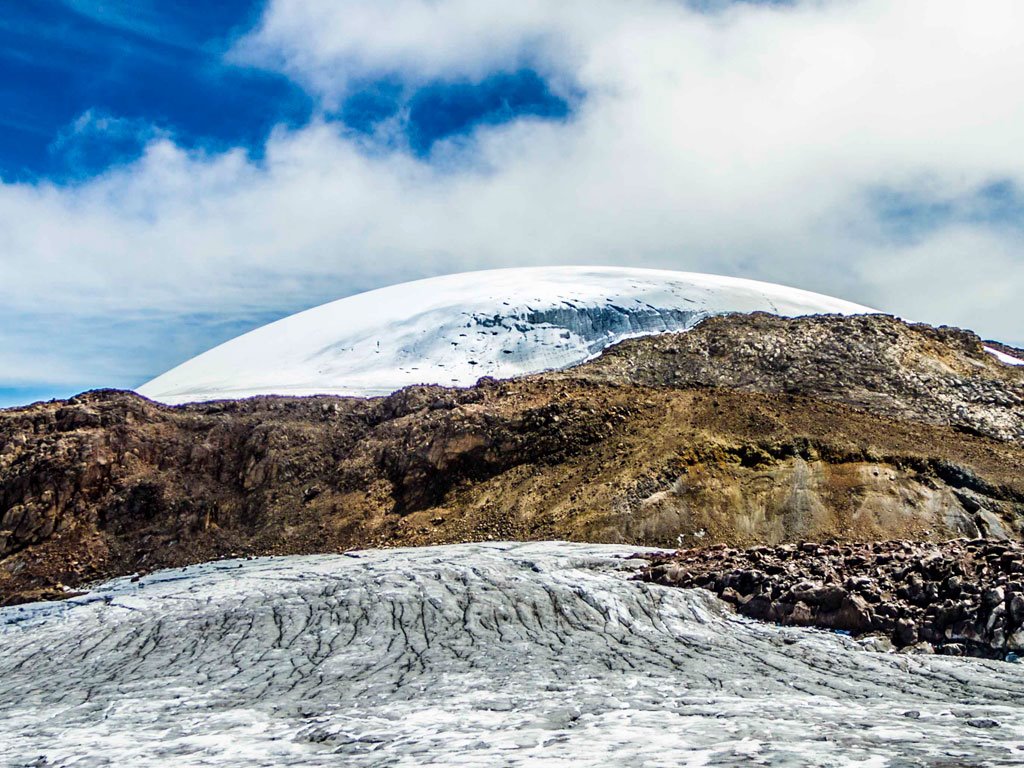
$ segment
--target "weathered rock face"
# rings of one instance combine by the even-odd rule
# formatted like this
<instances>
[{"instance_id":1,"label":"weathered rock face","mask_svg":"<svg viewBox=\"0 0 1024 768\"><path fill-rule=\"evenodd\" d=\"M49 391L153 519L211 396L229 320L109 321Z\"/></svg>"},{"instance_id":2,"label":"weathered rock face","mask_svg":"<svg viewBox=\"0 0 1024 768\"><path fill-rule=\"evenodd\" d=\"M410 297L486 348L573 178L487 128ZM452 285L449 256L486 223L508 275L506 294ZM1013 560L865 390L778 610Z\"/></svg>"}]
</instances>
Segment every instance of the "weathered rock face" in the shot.
<instances>
[{"instance_id":1,"label":"weathered rock face","mask_svg":"<svg viewBox=\"0 0 1024 768\"><path fill-rule=\"evenodd\" d=\"M879 632L897 647L1001 659L1011 653L1024 655L1024 549L1019 542L996 542L980 539L948 541L940 544L903 541L876 542L868 544L808 543L737 550L721 546L650 557L651 565L641 574L644 581L685 588L699 587L713 591L746 616L782 624L814 626L848 631L856 635Z\"/></svg>"},{"instance_id":2,"label":"weathered rock face","mask_svg":"<svg viewBox=\"0 0 1024 768\"><path fill-rule=\"evenodd\" d=\"M599 381L625 381L646 386L679 388L709 386L757 392L799 394L858 407L889 418L950 426L965 431L1024 444L1024 370L999 363L985 351L980 339L973 333L953 328L910 325L891 317L866 315L839 319L831 316L790 319L762 313L709 318L694 333L666 335L623 342L578 374ZM1012 348L996 345L1011 353Z\"/></svg>"},{"instance_id":3,"label":"weathered rock face","mask_svg":"<svg viewBox=\"0 0 1024 768\"><path fill-rule=\"evenodd\" d=\"M776 543L809 539L944 539L958 536L1019 539L1024 511L1024 441L1016 437L1024 370L1000 365L969 334L902 324L888 317L775 319L737 315L706 322L690 333L635 340L578 369L503 382L484 380L471 389L413 387L386 398L261 398L177 407L162 407L130 393L99 390L72 399L0 412L0 601L55 596L92 579L237 554L302 554L371 546L440 544L493 539L566 539L661 546ZM780 345L788 333L799 353L786 369L799 379L798 394L780 378L763 346ZM881 397L873 401L851 384L880 358L898 370L876 375ZM673 384L676 371L738 370L733 381L706 381L693 373ZM846 333L858 353L838 367L832 350ZM730 340L711 359L708 350L722 337ZM954 372L926 379L921 372L940 369Z\"/></svg>"},{"instance_id":4,"label":"weathered rock face","mask_svg":"<svg viewBox=\"0 0 1024 768\"><path fill-rule=\"evenodd\" d=\"M1012 487L997 490L973 472L935 459L902 455L877 455L870 451L839 449L832 443L741 446L738 451L717 445L697 447L671 481L627 507L635 523L628 528L638 541L651 541L652 535L665 534L664 526L678 530L677 546L694 546L714 542L773 543L840 536L862 540L885 538L901 532L923 539L932 535L1013 538L1020 534L1021 501Z\"/></svg>"}]
</instances>

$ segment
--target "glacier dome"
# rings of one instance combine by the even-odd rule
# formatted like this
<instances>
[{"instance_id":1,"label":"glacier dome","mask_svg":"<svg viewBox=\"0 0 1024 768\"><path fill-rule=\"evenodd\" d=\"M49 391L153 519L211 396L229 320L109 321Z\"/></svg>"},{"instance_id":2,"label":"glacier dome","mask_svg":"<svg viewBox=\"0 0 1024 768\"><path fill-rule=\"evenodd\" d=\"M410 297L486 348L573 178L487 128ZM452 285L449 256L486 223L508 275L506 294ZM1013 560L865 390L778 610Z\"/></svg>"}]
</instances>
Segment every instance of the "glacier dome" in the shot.
<instances>
[{"instance_id":1,"label":"glacier dome","mask_svg":"<svg viewBox=\"0 0 1024 768\"><path fill-rule=\"evenodd\" d=\"M138 388L139 394L169 404L264 395L334 394L368 396L387 394L414 383L469 386L482 376L505 378L565 367L585 361L623 338L687 329L712 314L762 311L785 315L873 313L871 308L807 291L745 279L675 271L611 267L536 267L469 272L415 281L358 294L286 317L226 342L178 366Z\"/></svg>"}]
</instances>

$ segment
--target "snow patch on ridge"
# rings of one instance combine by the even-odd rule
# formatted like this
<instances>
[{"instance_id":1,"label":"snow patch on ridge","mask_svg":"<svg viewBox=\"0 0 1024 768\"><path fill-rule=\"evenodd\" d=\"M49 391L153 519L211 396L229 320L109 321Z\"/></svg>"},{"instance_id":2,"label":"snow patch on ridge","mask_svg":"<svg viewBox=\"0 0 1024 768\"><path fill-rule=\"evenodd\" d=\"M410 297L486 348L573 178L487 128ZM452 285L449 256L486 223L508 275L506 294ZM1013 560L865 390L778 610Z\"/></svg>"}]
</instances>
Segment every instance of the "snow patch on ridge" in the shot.
<instances>
[{"instance_id":1,"label":"snow patch on ridge","mask_svg":"<svg viewBox=\"0 0 1024 768\"><path fill-rule=\"evenodd\" d=\"M712 314L761 311L784 315L872 313L870 308L802 290L744 279L673 271L606 267L542 267L472 272L422 280L366 292L302 312L250 332L186 362L139 388L139 394L168 404L259 395L384 395L413 384L470 386L483 376L505 378L572 366L593 357L607 347L626 338L687 329Z\"/></svg>"},{"instance_id":2,"label":"snow patch on ridge","mask_svg":"<svg viewBox=\"0 0 1024 768\"><path fill-rule=\"evenodd\" d=\"M985 346L983 350L994 356L1002 363L1013 366L1024 366L1024 361L991 347Z\"/></svg>"}]
</instances>

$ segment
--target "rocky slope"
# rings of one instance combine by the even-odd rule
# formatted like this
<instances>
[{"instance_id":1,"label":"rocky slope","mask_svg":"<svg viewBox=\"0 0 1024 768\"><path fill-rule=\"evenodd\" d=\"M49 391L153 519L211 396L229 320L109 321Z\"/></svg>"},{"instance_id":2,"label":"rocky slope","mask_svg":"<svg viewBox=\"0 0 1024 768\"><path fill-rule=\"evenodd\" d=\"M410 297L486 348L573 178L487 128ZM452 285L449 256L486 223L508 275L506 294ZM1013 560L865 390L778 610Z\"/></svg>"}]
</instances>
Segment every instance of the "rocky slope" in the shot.
<instances>
[{"instance_id":1,"label":"rocky slope","mask_svg":"<svg viewBox=\"0 0 1024 768\"><path fill-rule=\"evenodd\" d=\"M412 387L385 398L260 398L176 407L163 407L128 392L102 391L0 412L0 601L55 597L97 578L236 555L308 553L372 546L437 544L490 539L565 539L671 546L722 543L745 545L817 539L944 539L959 536L1019 539L1024 505L1024 370L1001 364L968 332L906 324L884 316L783 319L754 314L709 319L691 332L630 341L575 369L503 382L485 379L473 388Z\"/></svg>"},{"instance_id":2,"label":"rocky slope","mask_svg":"<svg viewBox=\"0 0 1024 768\"><path fill-rule=\"evenodd\" d=\"M983 346L975 334L957 328L909 325L889 316L863 315L844 318L821 316L793 319L762 313L708 318L698 333L665 335L624 342L609 350L602 358L571 376L597 382L619 382L661 388L721 387L751 392L800 394L860 408L892 419L950 426L961 431L1024 444L1024 370L995 362L983 351L985 345L1024 360L1024 352L989 341Z\"/></svg>"},{"instance_id":3,"label":"rocky slope","mask_svg":"<svg viewBox=\"0 0 1024 768\"><path fill-rule=\"evenodd\" d=\"M714 592L744 615L781 624L811 626L841 630L857 636L876 634L885 641L879 647L1015 660L1024 653L1024 549L1019 542L992 542L981 539L948 541L940 544L896 541L859 544L805 543L737 550L721 546L650 557L651 563L641 575L645 581L683 588L704 588Z\"/></svg>"}]
</instances>

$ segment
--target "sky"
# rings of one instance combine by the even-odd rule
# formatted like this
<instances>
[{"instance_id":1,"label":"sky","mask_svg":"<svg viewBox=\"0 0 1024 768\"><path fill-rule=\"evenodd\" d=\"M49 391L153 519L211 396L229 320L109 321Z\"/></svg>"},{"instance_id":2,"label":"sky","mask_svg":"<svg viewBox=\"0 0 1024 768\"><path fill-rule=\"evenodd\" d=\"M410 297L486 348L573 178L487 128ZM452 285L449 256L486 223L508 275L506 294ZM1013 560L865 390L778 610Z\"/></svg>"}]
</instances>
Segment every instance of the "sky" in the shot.
<instances>
[{"instance_id":1,"label":"sky","mask_svg":"<svg viewBox=\"0 0 1024 768\"><path fill-rule=\"evenodd\" d=\"M549 264L618 264L727 274L787 284L866 304L912 320L971 328L986 337L1024 346L1024 45L1024 5L1017 0L793 0L789 2L729 2L725 0L328 0L0 0L0 408L103 386L131 388L234 335L305 308L383 285L460 270Z\"/></svg>"}]
</instances>

